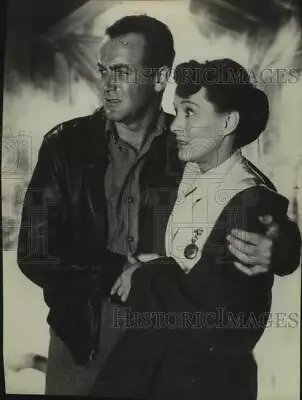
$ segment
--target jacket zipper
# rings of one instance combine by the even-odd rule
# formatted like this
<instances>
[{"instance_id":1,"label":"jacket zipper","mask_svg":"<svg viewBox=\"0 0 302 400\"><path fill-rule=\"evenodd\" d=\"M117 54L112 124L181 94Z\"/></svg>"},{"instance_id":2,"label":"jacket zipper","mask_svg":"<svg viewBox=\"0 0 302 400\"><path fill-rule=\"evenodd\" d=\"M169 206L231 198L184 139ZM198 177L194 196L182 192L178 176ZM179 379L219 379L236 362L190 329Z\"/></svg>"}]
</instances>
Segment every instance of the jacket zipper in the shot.
<instances>
[{"instance_id":1,"label":"jacket zipper","mask_svg":"<svg viewBox=\"0 0 302 400\"><path fill-rule=\"evenodd\" d=\"M100 331L100 323L101 309L98 309L97 304L94 304L92 299L91 297L88 301L89 314L90 318L90 322L91 342L91 346L89 354L89 361L91 362L96 356L98 352L99 351L98 346ZM101 303L99 305L101 308Z\"/></svg>"}]
</instances>

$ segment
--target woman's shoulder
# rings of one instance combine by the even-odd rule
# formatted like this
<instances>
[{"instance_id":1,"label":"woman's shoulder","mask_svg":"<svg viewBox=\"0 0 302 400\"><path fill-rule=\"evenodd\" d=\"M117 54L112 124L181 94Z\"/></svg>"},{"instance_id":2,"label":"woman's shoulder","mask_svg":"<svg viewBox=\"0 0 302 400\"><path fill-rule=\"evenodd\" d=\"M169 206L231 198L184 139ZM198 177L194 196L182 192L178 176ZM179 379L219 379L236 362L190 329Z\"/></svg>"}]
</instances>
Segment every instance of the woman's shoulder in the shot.
<instances>
[{"instance_id":1,"label":"woman's shoulder","mask_svg":"<svg viewBox=\"0 0 302 400\"><path fill-rule=\"evenodd\" d=\"M247 208L258 206L272 202L276 202L278 204L286 204L286 208L288 204L287 199L280 195L273 184L266 175L262 173L257 167L244 157L241 157L239 161L231 168L230 173L226 175L222 183L217 187L216 199L218 194L219 199L222 198L222 202L224 206L231 206L235 205Z\"/></svg>"},{"instance_id":2,"label":"woman's shoulder","mask_svg":"<svg viewBox=\"0 0 302 400\"><path fill-rule=\"evenodd\" d=\"M288 199L279 193L278 193L276 188L269 178L252 163L246 158L242 157L241 161L237 166L235 171L229 184L230 184L237 188L236 193L232 200L232 203L239 204L246 209L253 207L258 207L271 212L286 213L289 203Z\"/></svg>"},{"instance_id":3,"label":"woman's shoulder","mask_svg":"<svg viewBox=\"0 0 302 400\"><path fill-rule=\"evenodd\" d=\"M255 180L256 184L261 185L261 184L274 191L277 191L275 186L269 178L258 168L249 160L247 158L243 157L242 159L242 163L243 167L246 171L246 173L250 175Z\"/></svg>"}]
</instances>

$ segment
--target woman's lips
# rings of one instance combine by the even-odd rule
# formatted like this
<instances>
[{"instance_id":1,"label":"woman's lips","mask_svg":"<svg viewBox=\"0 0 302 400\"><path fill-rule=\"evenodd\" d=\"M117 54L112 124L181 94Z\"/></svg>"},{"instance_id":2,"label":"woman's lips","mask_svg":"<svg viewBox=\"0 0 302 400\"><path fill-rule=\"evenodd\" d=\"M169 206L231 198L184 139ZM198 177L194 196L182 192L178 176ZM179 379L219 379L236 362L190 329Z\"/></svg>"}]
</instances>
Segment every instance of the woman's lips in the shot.
<instances>
[{"instance_id":1,"label":"woman's lips","mask_svg":"<svg viewBox=\"0 0 302 400\"><path fill-rule=\"evenodd\" d=\"M177 140L177 147L180 148L184 147L184 146L188 145L188 142L186 141L181 140Z\"/></svg>"}]
</instances>

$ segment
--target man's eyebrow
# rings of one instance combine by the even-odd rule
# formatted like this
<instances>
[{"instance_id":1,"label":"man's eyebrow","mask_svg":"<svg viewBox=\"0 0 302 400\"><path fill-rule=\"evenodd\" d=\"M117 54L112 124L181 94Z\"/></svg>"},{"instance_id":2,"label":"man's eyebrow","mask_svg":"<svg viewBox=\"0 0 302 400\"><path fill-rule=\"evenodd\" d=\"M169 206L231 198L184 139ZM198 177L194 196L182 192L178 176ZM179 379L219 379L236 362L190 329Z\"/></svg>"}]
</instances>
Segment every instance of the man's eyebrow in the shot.
<instances>
[{"instance_id":1,"label":"man's eyebrow","mask_svg":"<svg viewBox=\"0 0 302 400\"><path fill-rule=\"evenodd\" d=\"M115 70L124 69L130 70L132 69L131 65L123 63L119 63L112 65L108 68L111 70ZM107 67L99 61L97 64L98 68L101 69L107 69Z\"/></svg>"},{"instance_id":2,"label":"man's eyebrow","mask_svg":"<svg viewBox=\"0 0 302 400\"><path fill-rule=\"evenodd\" d=\"M113 70L125 68L126 69L131 69L131 66L129 64L121 63L117 63L119 64L115 64L111 66L110 65L110 69L114 69Z\"/></svg>"},{"instance_id":3,"label":"man's eyebrow","mask_svg":"<svg viewBox=\"0 0 302 400\"><path fill-rule=\"evenodd\" d=\"M191 104L196 106L200 108L200 105L199 104L189 100L183 100L182 99L181 104Z\"/></svg>"},{"instance_id":4,"label":"man's eyebrow","mask_svg":"<svg viewBox=\"0 0 302 400\"><path fill-rule=\"evenodd\" d=\"M97 67L100 69L106 69L105 65L103 65L99 60L97 63Z\"/></svg>"}]
</instances>

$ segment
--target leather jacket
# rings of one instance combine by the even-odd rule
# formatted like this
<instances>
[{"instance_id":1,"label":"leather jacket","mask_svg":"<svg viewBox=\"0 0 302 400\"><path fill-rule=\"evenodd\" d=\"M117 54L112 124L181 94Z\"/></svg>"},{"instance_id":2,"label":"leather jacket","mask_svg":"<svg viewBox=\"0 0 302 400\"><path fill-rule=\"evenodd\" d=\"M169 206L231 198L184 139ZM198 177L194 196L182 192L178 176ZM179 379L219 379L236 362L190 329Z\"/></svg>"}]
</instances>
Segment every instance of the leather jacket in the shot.
<instances>
[{"instance_id":1,"label":"leather jacket","mask_svg":"<svg viewBox=\"0 0 302 400\"><path fill-rule=\"evenodd\" d=\"M108 138L105 132L106 120L103 110L99 110L92 115L78 118L60 124L45 135L39 152L38 161L25 196L18 247L18 265L28 278L43 289L45 301L49 308L48 323L54 331L65 343L78 364L86 364L96 351L99 336L101 299L109 296L110 290L115 280L121 273L126 260L123 256L113 253L106 249L108 232L108 225L104 181L108 160ZM174 204L183 167L178 161L174 139L169 130L173 116L166 114L164 132L155 138L147 154L140 176L141 198L138 253L144 252L164 254L164 240L158 238L157 231L166 225L170 210L170 205Z\"/></svg>"}]
</instances>

